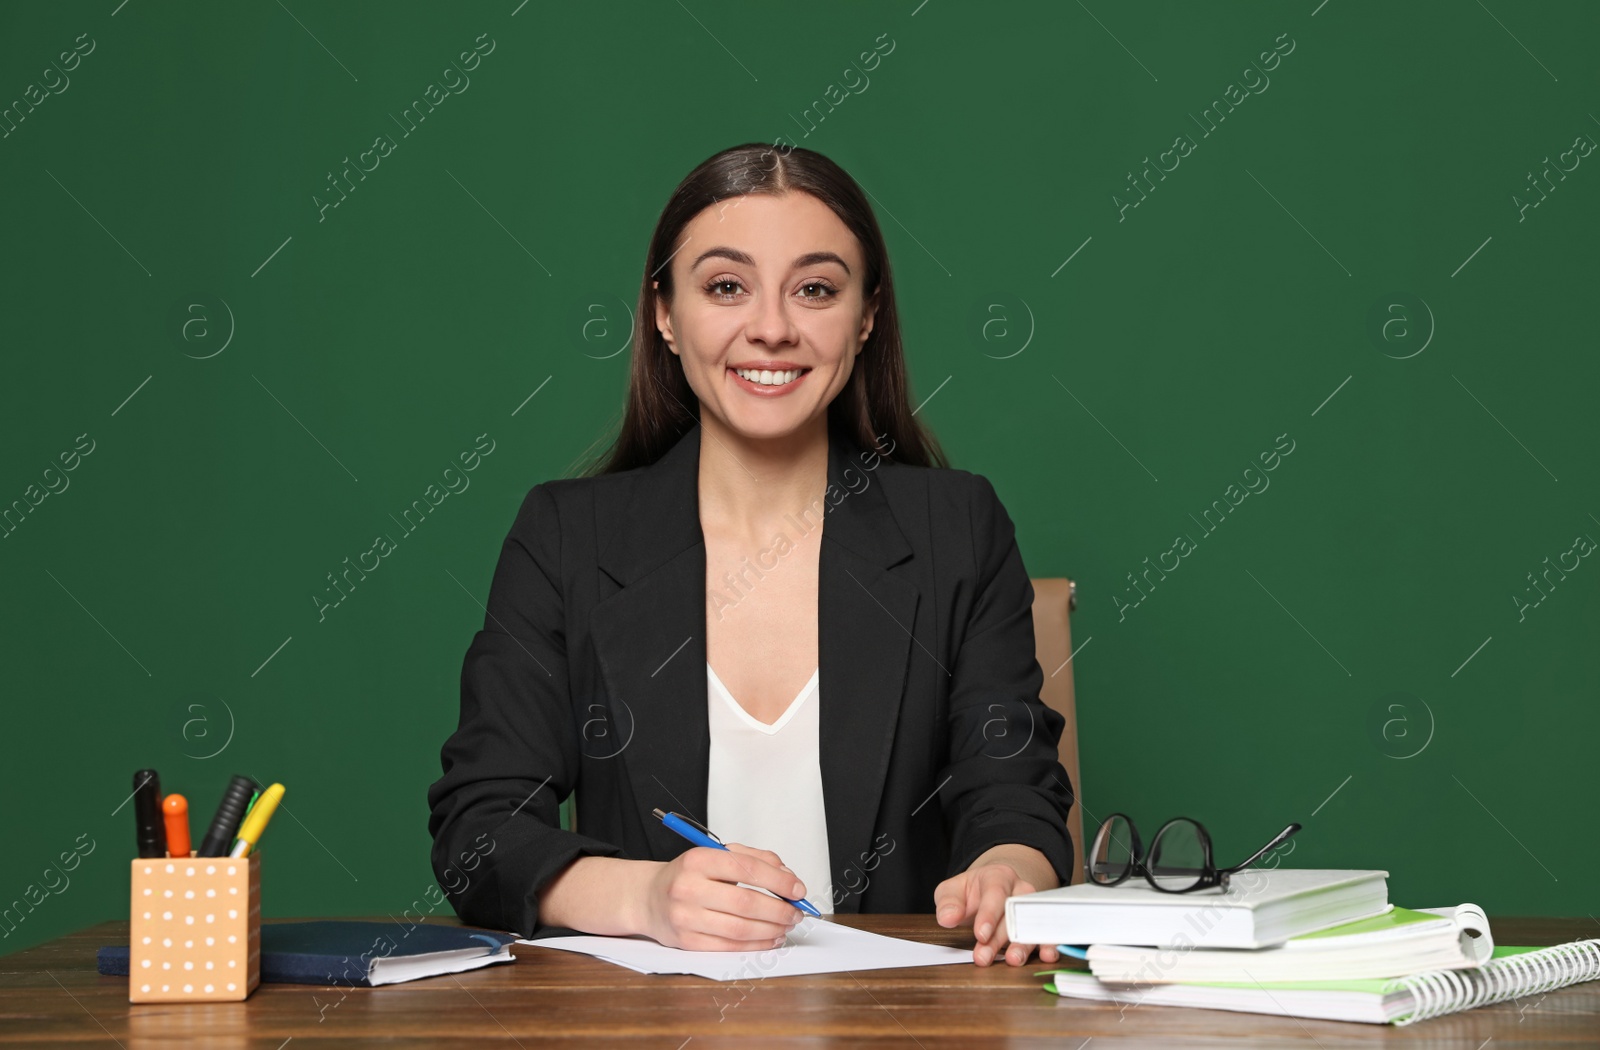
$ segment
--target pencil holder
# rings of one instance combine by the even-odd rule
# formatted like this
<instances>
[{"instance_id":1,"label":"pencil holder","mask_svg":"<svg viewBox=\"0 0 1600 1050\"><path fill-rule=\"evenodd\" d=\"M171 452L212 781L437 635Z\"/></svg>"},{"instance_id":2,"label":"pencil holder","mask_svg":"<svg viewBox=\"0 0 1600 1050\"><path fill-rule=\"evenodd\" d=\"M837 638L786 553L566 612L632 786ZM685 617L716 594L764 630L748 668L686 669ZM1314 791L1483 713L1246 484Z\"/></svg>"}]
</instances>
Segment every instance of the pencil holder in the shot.
<instances>
[{"instance_id":1,"label":"pencil holder","mask_svg":"<svg viewBox=\"0 0 1600 1050\"><path fill-rule=\"evenodd\" d=\"M131 864L129 1002L243 1001L257 986L260 978L260 857L253 853L246 858L206 857L134 859Z\"/></svg>"}]
</instances>

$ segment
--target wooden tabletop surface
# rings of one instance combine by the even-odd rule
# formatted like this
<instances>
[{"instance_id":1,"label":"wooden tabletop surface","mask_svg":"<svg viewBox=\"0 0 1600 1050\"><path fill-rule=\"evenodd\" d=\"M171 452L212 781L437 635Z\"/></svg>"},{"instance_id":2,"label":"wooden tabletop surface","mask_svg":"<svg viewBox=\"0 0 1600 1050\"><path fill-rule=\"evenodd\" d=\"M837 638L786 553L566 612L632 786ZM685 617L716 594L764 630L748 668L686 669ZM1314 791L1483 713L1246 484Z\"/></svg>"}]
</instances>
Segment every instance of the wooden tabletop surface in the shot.
<instances>
[{"instance_id":1,"label":"wooden tabletop surface","mask_svg":"<svg viewBox=\"0 0 1600 1050\"><path fill-rule=\"evenodd\" d=\"M981 967L960 965L778 978L729 985L689 976L645 975L571 953L515 945L516 963L374 989L264 984L243 1004L128 1004L126 979L97 975L94 955L99 946L126 942L127 922L109 922L0 959L0 1044L39 1046L205 1047L220 1050L303 1050L380 1043L387 1047L612 1047L676 1049L816 1047L1027 1048L1138 1047L1346 1047L1400 1044L1417 1047L1504 1050L1523 1045L1600 1047L1600 981L1399 1028L1147 1005L1128 1008L1058 998L1041 990L1043 965ZM1590 919L1492 919L1498 943L1542 945L1600 936L1600 926ZM970 934L941 929L929 915L841 917L841 921L876 932L969 949Z\"/></svg>"}]
</instances>

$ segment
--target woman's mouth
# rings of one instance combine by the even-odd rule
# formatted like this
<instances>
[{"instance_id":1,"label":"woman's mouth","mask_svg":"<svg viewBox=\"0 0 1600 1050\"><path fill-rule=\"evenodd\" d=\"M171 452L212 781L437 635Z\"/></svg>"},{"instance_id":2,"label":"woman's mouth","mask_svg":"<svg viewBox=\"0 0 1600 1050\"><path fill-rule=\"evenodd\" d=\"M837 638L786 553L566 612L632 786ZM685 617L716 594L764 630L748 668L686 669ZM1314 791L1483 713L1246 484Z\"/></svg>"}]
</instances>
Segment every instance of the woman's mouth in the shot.
<instances>
[{"instance_id":1,"label":"woman's mouth","mask_svg":"<svg viewBox=\"0 0 1600 1050\"><path fill-rule=\"evenodd\" d=\"M785 369L728 368L727 371L734 376L737 385L751 393L761 396L779 396L795 389L811 369L802 367Z\"/></svg>"}]
</instances>

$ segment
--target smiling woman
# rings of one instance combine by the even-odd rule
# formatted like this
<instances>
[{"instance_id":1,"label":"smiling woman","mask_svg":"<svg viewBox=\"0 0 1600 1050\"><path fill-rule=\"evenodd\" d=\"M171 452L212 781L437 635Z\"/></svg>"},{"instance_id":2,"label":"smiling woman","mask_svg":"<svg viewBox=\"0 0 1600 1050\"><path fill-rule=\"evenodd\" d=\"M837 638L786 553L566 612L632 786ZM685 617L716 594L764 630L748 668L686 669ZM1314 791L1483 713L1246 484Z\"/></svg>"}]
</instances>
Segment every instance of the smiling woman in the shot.
<instances>
[{"instance_id":1,"label":"smiling woman","mask_svg":"<svg viewBox=\"0 0 1600 1050\"><path fill-rule=\"evenodd\" d=\"M654 315L663 340L682 363L683 374L715 425L760 440L804 432L803 424L819 419L850 379L856 359L872 330L877 301L862 291L862 254L844 223L821 201L807 194L741 196L737 210L700 213L686 228L681 243L690 258L680 267L685 285L680 295L657 295ZM838 248L809 251L783 263L783 246L817 236ZM719 242L731 238L751 245L763 260L744 249ZM696 252L694 241L708 246Z\"/></svg>"},{"instance_id":2,"label":"smiling woman","mask_svg":"<svg viewBox=\"0 0 1600 1050\"><path fill-rule=\"evenodd\" d=\"M783 420L826 412L827 422L864 448L882 451L879 433L895 439L897 461L924 466L948 466L936 442L911 416L892 272L884 239L864 194L846 172L821 155L804 149L749 144L722 152L701 164L680 183L659 218L645 261L646 276L640 291L627 412L621 432L597 472L612 473L653 463L701 418L701 396L771 395L759 372L801 371L802 377L776 389L785 393L810 387L806 401L765 422L769 433L784 433Z\"/></svg>"},{"instance_id":3,"label":"smiling woman","mask_svg":"<svg viewBox=\"0 0 1600 1050\"><path fill-rule=\"evenodd\" d=\"M1029 582L1010 519L984 477L952 468L913 415L887 248L864 191L837 164L813 151L748 144L715 154L682 180L660 215L643 264L628 397L619 434L587 476L547 482L530 490L501 552L485 614L463 666L460 727L443 748L444 775L430 790L435 871L442 873L478 834L502 844L455 904L466 921L531 934L545 926L651 938L682 949L760 951L779 945L804 912L935 912L944 926L972 923L978 964L1026 962L1033 946L1007 944L1004 898L1067 882L1074 861L1065 823L1073 794L1056 754L1063 719L1040 701ZM721 834L728 849L688 845L651 814L668 808ZM1027 717L1028 740L1000 755L986 747L996 707ZM581 745L599 710L622 744L593 753ZM719 588L755 563L767 569L731 603ZM581 830L561 827L557 807L571 795Z\"/></svg>"}]
</instances>

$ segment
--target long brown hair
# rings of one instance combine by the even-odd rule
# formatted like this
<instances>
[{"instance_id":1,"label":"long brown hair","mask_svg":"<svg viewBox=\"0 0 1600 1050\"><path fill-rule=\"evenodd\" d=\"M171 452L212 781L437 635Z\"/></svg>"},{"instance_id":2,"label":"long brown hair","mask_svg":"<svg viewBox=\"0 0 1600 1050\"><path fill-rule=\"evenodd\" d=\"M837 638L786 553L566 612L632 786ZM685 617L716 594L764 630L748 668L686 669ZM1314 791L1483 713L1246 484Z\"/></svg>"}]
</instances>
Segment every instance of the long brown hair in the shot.
<instances>
[{"instance_id":1,"label":"long brown hair","mask_svg":"<svg viewBox=\"0 0 1600 1050\"><path fill-rule=\"evenodd\" d=\"M657 294L670 303L673 290L670 263L678 237L693 218L711 205L745 194L781 195L791 191L806 192L828 206L855 235L865 255L865 296L879 295L874 326L856 361L850 380L828 407L828 428L893 461L922 466L950 466L936 439L912 414L890 263L881 231L865 194L845 171L819 152L749 143L723 150L701 163L682 180L662 211L649 246L635 315L629 388L622 427L610 447L583 474L610 474L652 464L699 421L699 405L676 355L672 354L655 323Z\"/></svg>"}]
</instances>

